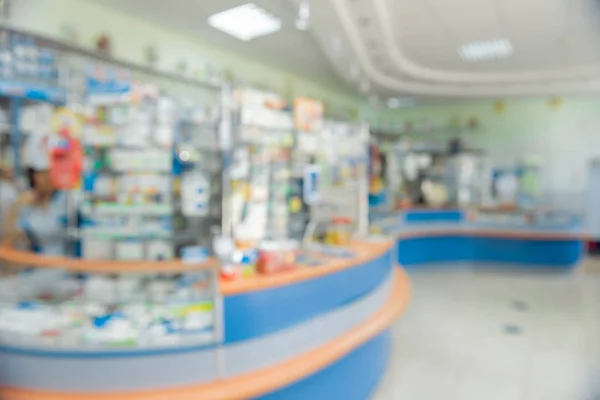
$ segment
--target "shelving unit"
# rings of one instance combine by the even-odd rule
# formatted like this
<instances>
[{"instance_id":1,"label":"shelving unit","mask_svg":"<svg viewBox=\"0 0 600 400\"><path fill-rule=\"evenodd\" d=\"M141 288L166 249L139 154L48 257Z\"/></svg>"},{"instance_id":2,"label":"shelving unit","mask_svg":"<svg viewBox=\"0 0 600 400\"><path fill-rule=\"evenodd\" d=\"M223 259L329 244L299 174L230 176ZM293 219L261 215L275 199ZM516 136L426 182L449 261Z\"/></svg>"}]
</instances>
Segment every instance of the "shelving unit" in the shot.
<instances>
[{"instance_id":1,"label":"shelving unit","mask_svg":"<svg viewBox=\"0 0 600 400\"><path fill-rule=\"evenodd\" d=\"M368 176L367 172L368 156L369 131L367 126L337 121L326 121L321 132L314 132L315 138L312 155L315 164L320 171L319 201L309 207L309 221L315 234L319 234L322 228L336 218L348 219L352 224L351 228L355 234L363 235L367 232L368 218Z\"/></svg>"},{"instance_id":2,"label":"shelving unit","mask_svg":"<svg viewBox=\"0 0 600 400\"><path fill-rule=\"evenodd\" d=\"M159 95L157 88L132 83L126 72L108 68L103 69L94 68L88 77L89 93L87 97L83 142L85 154L85 165L82 206L84 225L81 230L84 257L93 259L104 258L126 260L164 260L174 258L174 250L170 241L174 208L172 197L172 138L177 118L172 99Z\"/></svg>"},{"instance_id":3,"label":"shelving unit","mask_svg":"<svg viewBox=\"0 0 600 400\"><path fill-rule=\"evenodd\" d=\"M5 27L0 34L0 99L0 107L6 110L6 122L0 116L0 142L11 148L16 173L21 171L20 149L25 131L19 121L27 105L33 102L67 105L79 110L83 103L88 118L81 136L86 158L81 192L72 191L73 201L78 201L83 218L82 227L70 220L66 235L71 241L82 240L86 259L102 258L102 268L88 270L88 260L66 272L59 261L55 271L45 268L26 274L2 277L0 315L5 324L0 327L0 342L34 349L80 351L115 349L121 350L218 343L222 341L222 305L216 266L188 254L179 261L158 264L150 272L128 273L127 263L114 263L113 259L126 260L164 260L178 256L178 247L190 244L205 244L208 240L202 231L191 229L194 237L182 240L190 232L180 231L176 217L183 206L174 187L178 187L179 180L173 178L176 132L196 138L199 131L210 131L210 136L219 140L222 113L218 109L211 121L190 120L183 106L156 88L135 83L142 76L169 89L181 85L189 98L196 99L197 89L209 91L220 101L220 87L104 57L89 51L33 35L11 32L8 37L17 35L26 39L20 45L25 51L16 49L12 42L7 45L4 40ZM18 76L12 73L24 65L24 71L33 71L36 55L47 57L47 49L57 55L57 73L52 80L40 79L33 74ZM213 150L205 151L196 167L213 169L210 181L221 172L219 155L215 167L204 163ZM48 270L56 283L44 278L44 288L36 288L35 281ZM41 325L53 327L55 322L60 336L48 338ZM15 334L11 320L30 324L29 329ZM221 208L210 211L211 222L220 225ZM19 305L24 301L34 305L39 312L23 312ZM111 323L115 321L122 333L115 338ZM46 119L43 132L52 133L53 125ZM223 185L214 185L216 192L211 197L219 197ZM6 51L23 52L22 60ZM53 290L51 302L45 298L51 285ZM88 65L98 72L100 76L91 75ZM69 72L63 81L62 67ZM75 265L77 260L68 260L64 264ZM26 62L7 67L8 62ZM211 205L220 206L220 201L209 201ZM50 314L58 319L42 320ZM74 317L71 325L63 322ZM28 268L37 269L32 261ZM91 248L95 254L85 254ZM90 60L101 61L90 65Z\"/></svg>"},{"instance_id":4,"label":"shelving unit","mask_svg":"<svg viewBox=\"0 0 600 400\"><path fill-rule=\"evenodd\" d=\"M233 218L236 229L235 236L244 240L259 241L265 239L280 240L289 238L288 224L290 211L289 206L290 180L292 172L291 155L294 143L293 117L285 102L275 95L247 89L238 95L239 101L239 116L238 133L236 139L236 166L233 179L237 190L233 197Z\"/></svg>"},{"instance_id":5,"label":"shelving unit","mask_svg":"<svg viewBox=\"0 0 600 400\"><path fill-rule=\"evenodd\" d=\"M219 143L219 136L220 108L216 104L202 107L194 107L185 111L183 117L179 122L175 144L175 154L177 181L174 192L174 199L176 208L173 240L178 251L188 246L200 246L207 249L213 248L211 238L214 232L221 229L223 214L222 206L223 182L223 153Z\"/></svg>"}]
</instances>

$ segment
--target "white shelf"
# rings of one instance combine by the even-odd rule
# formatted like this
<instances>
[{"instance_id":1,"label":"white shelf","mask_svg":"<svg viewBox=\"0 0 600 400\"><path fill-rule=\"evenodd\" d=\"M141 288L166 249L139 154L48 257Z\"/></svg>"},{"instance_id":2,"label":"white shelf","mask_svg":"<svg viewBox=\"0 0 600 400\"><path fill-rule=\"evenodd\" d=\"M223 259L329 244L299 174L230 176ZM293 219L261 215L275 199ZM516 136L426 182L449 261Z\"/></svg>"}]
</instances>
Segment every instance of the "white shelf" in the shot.
<instances>
[{"instance_id":1,"label":"white shelf","mask_svg":"<svg viewBox=\"0 0 600 400\"><path fill-rule=\"evenodd\" d=\"M132 205L110 204L102 204L94 206L84 206L83 211L86 213L97 215L130 216L168 216L173 213L173 209L172 205Z\"/></svg>"},{"instance_id":2,"label":"white shelf","mask_svg":"<svg viewBox=\"0 0 600 400\"><path fill-rule=\"evenodd\" d=\"M161 230L156 230L152 231L128 228L124 228L116 227L112 228L108 227L95 227L85 227L81 229L81 236L84 237L111 238L138 238L161 239L170 239L171 235L171 231Z\"/></svg>"}]
</instances>

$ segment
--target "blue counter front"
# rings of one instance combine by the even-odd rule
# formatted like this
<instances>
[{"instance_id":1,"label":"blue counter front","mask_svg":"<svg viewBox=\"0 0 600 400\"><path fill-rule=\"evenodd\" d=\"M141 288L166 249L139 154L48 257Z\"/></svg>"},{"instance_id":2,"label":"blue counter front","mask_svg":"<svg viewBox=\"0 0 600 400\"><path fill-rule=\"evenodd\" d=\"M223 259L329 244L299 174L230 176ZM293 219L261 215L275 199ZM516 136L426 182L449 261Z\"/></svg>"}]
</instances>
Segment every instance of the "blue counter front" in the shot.
<instances>
[{"instance_id":1,"label":"blue counter front","mask_svg":"<svg viewBox=\"0 0 600 400\"><path fill-rule=\"evenodd\" d=\"M401 213L377 222L382 231L397 238L396 251L396 260L404 267L415 268L420 265L436 263L469 263L501 265L519 267L569 270L578 264L585 252L585 235L580 224L575 218L562 223L549 223L533 225L526 225L474 222L466 220L465 213L459 210L421 210Z\"/></svg>"},{"instance_id":2,"label":"blue counter front","mask_svg":"<svg viewBox=\"0 0 600 400\"><path fill-rule=\"evenodd\" d=\"M8 344L0 347L0 399L9 400L81 400L90 398L112 400L171 400L196 398L213 400L258 399L303 399L326 400L334 398L365 400L369 398L386 368L391 338L389 327L407 305L410 294L407 275L393 266L393 242L386 240L355 243L353 258L331 258L323 265L240 281L222 282L224 330L224 341L216 346L145 349L125 348L111 349L27 347Z\"/></svg>"}]
</instances>

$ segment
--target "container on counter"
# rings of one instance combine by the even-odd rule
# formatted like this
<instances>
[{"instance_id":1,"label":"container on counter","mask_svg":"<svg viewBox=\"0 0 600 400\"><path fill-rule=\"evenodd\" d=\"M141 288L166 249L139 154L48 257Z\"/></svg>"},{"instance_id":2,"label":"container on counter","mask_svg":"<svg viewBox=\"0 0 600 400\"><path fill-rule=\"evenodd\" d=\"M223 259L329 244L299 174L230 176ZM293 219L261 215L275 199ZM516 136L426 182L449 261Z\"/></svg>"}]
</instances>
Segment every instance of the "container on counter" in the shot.
<instances>
[{"instance_id":1,"label":"container on counter","mask_svg":"<svg viewBox=\"0 0 600 400\"><path fill-rule=\"evenodd\" d=\"M291 269L296 268L296 259L298 254L299 246L298 242L293 240L288 240L284 241L262 241L258 250L258 260L257 269L260 274L269 274Z\"/></svg>"},{"instance_id":2,"label":"container on counter","mask_svg":"<svg viewBox=\"0 0 600 400\"><path fill-rule=\"evenodd\" d=\"M339 246L348 246L351 244L352 234L352 219L345 217L338 217L331 220L331 229L327 236L328 244Z\"/></svg>"}]
</instances>

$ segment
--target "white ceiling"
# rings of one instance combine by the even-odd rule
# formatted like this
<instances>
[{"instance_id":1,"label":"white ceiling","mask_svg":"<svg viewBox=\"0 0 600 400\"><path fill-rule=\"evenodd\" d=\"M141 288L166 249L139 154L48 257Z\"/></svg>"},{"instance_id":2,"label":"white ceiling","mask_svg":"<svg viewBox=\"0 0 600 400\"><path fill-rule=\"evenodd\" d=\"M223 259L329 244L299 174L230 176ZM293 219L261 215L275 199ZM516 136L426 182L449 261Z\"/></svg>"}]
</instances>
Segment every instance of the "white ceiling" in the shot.
<instances>
[{"instance_id":1,"label":"white ceiling","mask_svg":"<svg viewBox=\"0 0 600 400\"><path fill-rule=\"evenodd\" d=\"M578 0L466 0L456 1L434 0L386 0L383 5L391 14L401 16L401 22L394 26L394 38L396 45L402 47L406 55L416 63L427 67L460 70L468 69L482 72L495 71L546 70L570 67L600 62L600 3L596 1ZM489 40L496 38L510 38L516 53L509 60L471 63L465 63L458 55L456 49L458 44L481 40Z\"/></svg>"},{"instance_id":2,"label":"white ceiling","mask_svg":"<svg viewBox=\"0 0 600 400\"><path fill-rule=\"evenodd\" d=\"M206 22L209 15L242 4L244 0L168 0L97 0L95 1L187 33L219 47L286 69L320 82L360 91L366 96L376 95L381 99L393 96L418 98L420 102L457 98L538 95L552 95L600 92L600 0L311 0L311 28L309 32L300 32L293 27L299 0L254 0L258 4L283 20L284 28L280 33L247 42L241 42L209 27ZM509 59L480 62L464 62L456 51L462 43L508 38L515 52Z\"/></svg>"},{"instance_id":3,"label":"white ceiling","mask_svg":"<svg viewBox=\"0 0 600 400\"><path fill-rule=\"evenodd\" d=\"M326 41L327 36L338 35L344 38L346 50L335 57L345 63L354 61L359 64L364 76L376 90L402 94L409 93L430 96L469 97L519 96L530 95L552 95L576 93L596 93L600 91L600 3L595 0L343 0L312 0L318 20L314 27L317 35ZM470 42L490 40L506 38L513 42L514 54L508 59L483 62L465 62L458 55L459 45Z\"/></svg>"}]
</instances>

